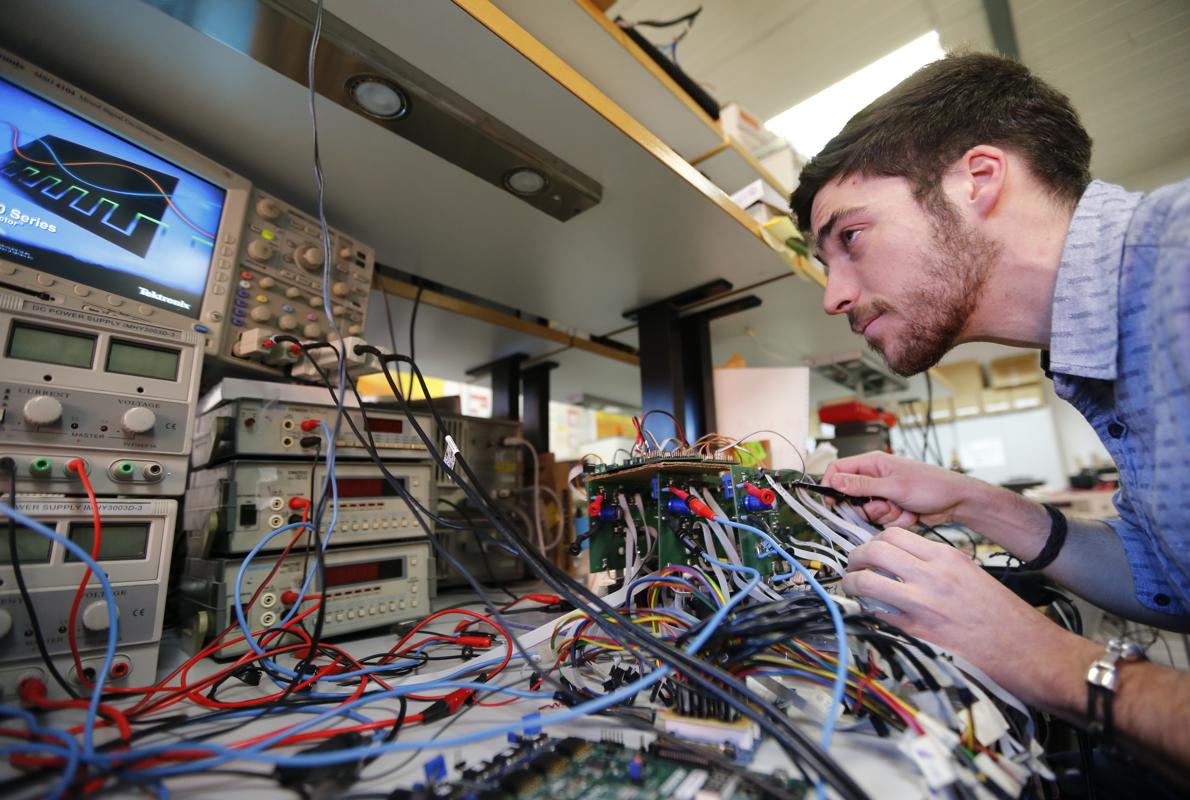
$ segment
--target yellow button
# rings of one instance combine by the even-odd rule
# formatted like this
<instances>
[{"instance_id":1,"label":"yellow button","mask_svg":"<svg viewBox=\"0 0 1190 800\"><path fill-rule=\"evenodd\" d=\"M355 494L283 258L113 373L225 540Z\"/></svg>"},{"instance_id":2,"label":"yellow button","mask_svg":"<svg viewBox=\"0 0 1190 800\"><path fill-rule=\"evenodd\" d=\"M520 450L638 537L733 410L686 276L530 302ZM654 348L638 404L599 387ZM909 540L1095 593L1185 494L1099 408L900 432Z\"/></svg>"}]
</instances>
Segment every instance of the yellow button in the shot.
<instances>
[{"instance_id":1,"label":"yellow button","mask_svg":"<svg viewBox=\"0 0 1190 800\"><path fill-rule=\"evenodd\" d=\"M261 232L261 235L264 239L272 241L275 237L275 233L268 229L263 229Z\"/></svg>"},{"instance_id":2,"label":"yellow button","mask_svg":"<svg viewBox=\"0 0 1190 800\"><path fill-rule=\"evenodd\" d=\"M263 304L269 302L269 297L265 294L258 294L255 298L257 302Z\"/></svg>"}]
</instances>

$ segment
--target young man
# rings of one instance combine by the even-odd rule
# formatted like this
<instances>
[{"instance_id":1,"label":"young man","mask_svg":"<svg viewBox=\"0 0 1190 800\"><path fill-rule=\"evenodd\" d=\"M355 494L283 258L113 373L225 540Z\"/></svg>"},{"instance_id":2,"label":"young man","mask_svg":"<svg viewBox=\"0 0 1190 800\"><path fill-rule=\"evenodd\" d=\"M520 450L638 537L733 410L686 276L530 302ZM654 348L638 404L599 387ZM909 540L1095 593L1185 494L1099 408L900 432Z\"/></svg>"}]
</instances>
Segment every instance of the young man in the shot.
<instances>
[{"instance_id":1,"label":"young man","mask_svg":"<svg viewBox=\"0 0 1190 800\"><path fill-rule=\"evenodd\" d=\"M962 55L931 63L859 113L803 170L791 204L829 277L824 302L828 314L847 314L853 328L903 376L925 371L958 343L981 340L1039 349L1059 396L1075 405L1095 428L1120 468L1119 518L1108 522L1072 520L1010 492L939 468L878 453L840 460L829 468L824 482L848 494L878 497L863 508L886 532L853 552L843 588L900 610L879 617L963 656L1029 704L1086 725L1183 778L1190 773L1190 676L1113 652L1055 626L957 551L906 532L908 524L952 521L967 525L1090 601L1124 617L1175 630L1190 629L1190 181L1143 196L1089 178L1091 141L1067 99L1014 62L990 55Z\"/></svg>"}]
</instances>

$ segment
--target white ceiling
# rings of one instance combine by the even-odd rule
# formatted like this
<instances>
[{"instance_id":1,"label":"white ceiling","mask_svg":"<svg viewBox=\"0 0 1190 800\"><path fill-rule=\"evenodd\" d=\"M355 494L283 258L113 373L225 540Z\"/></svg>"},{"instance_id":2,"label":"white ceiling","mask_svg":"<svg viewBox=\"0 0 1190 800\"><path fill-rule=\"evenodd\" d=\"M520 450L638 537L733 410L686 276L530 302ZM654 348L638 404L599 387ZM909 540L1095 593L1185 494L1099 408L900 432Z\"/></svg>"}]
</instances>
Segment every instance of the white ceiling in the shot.
<instances>
[{"instance_id":1,"label":"white ceiling","mask_svg":"<svg viewBox=\"0 0 1190 800\"><path fill-rule=\"evenodd\" d=\"M1171 163L1167 183L1190 175L1190 4L1183 0L1009 0L1022 62L1070 97L1095 141L1093 168L1096 177L1148 189L1153 179L1138 180ZM937 29L945 48L991 49L991 39L982 0L618 0L607 13L630 21L672 19L703 5L703 12L677 49L678 64L722 102L736 101L766 120L931 29ZM664 44L680 29L641 29L652 42Z\"/></svg>"}]
</instances>

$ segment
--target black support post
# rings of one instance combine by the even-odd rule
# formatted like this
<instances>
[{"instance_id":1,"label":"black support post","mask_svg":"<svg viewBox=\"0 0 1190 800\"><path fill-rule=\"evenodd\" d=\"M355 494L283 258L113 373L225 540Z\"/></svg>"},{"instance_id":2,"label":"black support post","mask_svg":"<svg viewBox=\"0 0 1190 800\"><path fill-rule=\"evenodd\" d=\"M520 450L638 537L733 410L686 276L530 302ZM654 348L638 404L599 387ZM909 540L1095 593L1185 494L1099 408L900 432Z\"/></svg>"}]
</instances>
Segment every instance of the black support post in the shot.
<instances>
[{"instance_id":1,"label":"black support post","mask_svg":"<svg viewBox=\"0 0 1190 800\"><path fill-rule=\"evenodd\" d=\"M524 437L536 447L539 453L550 452L549 429L550 371L559 366L555 361L543 361L521 370L521 378L523 386L523 411L522 418Z\"/></svg>"}]
</instances>

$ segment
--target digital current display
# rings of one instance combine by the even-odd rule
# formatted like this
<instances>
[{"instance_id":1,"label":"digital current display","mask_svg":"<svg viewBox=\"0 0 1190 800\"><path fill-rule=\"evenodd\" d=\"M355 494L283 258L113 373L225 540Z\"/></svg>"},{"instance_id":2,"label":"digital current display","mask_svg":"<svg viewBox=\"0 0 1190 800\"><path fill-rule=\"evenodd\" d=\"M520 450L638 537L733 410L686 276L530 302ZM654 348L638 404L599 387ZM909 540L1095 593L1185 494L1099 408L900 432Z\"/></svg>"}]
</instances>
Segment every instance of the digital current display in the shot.
<instances>
[{"instance_id":1,"label":"digital current display","mask_svg":"<svg viewBox=\"0 0 1190 800\"><path fill-rule=\"evenodd\" d=\"M149 523L136 523L104 522L101 529L99 561L142 560L146 558L150 528ZM94 544L94 525L90 523L75 523L70 526L69 539L90 555ZM80 560L71 552L67 551L66 562L76 562Z\"/></svg>"},{"instance_id":2,"label":"digital current display","mask_svg":"<svg viewBox=\"0 0 1190 800\"><path fill-rule=\"evenodd\" d=\"M92 366L97 340L95 336L71 332L14 321L10 333L6 355L10 358L88 369Z\"/></svg>"},{"instance_id":3,"label":"digital current display","mask_svg":"<svg viewBox=\"0 0 1190 800\"><path fill-rule=\"evenodd\" d=\"M394 433L398 434L403 433L404 421L399 419L368 419L368 427L374 433Z\"/></svg>"},{"instance_id":4,"label":"digital current display","mask_svg":"<svg viewBox=\"0 0 1190 800\"><path fill-rule=\"evenodd\" d=\"M21 564L49 563L53 541L47 537L29 528L22 526L16 526L16 551ZM12 564L12 552L10 548L10 540L6 525L0 533L0 564Z\"/></svg>"},{"instance_id":5,"label":"digital current display","mask_svg":"<svg viewBox=\"0 0 1190 800\"><path fill-rule=\"evenodd\" d=\"M198 318L226 195L223 189L128 141L7 81L0 80L0 259L51 274L192 318Z\"/></svg>"},{"instance_id":6,"label":"digital current display","mask_svg":"<svg viewBox=\"0 0 1190 800\"><path fill-rule=\"evenodd\" d=\"M327 566L325 570L325 587L330 588L363 583L372 583L382 580L405 578L405 558L399 558L375 562Z\"/></svg>"},{"instance_id":7,"label":"digital current display","mask_svg":"<svg viewBox=\"0 0 1190 800\"><path fill-rule=\"evenodd\" d=\"M180 352L170 348L147 346L113 339L110 344L106 364L106 371L110 372L171 381L176 381L180 359Z\"/></svg>"},{"instance_id":8,"label":"digital current display","mask_svg":"<svg viewBox=\"0 0 1190 800\"><path fill-rule=\"evenodd\" d=\"M390 497L399 495L397 490L393 487L382 477L374 478L336 478L336 487L340 498L379 497ZM404 478L397 477L396 482L405 488L406 483Z\"/></svg>"}]
</instances>

